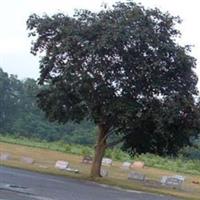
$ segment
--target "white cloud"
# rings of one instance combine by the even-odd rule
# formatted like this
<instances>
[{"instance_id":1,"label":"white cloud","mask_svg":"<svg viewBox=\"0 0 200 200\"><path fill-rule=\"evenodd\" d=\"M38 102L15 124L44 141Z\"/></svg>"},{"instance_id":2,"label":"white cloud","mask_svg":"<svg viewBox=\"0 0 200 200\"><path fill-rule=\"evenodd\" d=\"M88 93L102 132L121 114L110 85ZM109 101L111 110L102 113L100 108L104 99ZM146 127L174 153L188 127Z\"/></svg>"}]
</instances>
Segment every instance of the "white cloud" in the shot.
<instances>
[{"instance_id":1,"label":"white cloud","mask_svg":"<svg viewBox=\"0 0 200 200\"><path fill-rule=\"evenodd\" d=\"M10 54L11 55L15 53L24 52L25 54L27 49L28 51L28 45L25 40L18 38L13 38L9 37L11 38L0 38L0 55L3 56L1 55L6 55Z\"/></svg>"}]
</instances>

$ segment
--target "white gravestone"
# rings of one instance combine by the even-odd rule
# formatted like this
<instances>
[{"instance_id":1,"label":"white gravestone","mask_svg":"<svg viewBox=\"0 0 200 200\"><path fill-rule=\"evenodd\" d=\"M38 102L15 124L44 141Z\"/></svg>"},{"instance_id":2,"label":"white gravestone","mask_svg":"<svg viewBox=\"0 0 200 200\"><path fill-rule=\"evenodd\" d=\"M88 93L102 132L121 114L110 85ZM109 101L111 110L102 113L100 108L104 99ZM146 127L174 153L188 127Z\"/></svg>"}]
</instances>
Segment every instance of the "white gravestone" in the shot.
<instances>
[{"instance_id":1,"label":"white gravestone","mask_svg":"<svg viewBox=\"0 0 200 200\"><path fill-rule=\"evenodd\" d=\"M123 162L122 167L122 169L127 170L130 168L131 164L130 162Z\"/></svg>"},{"instance_id":2,"label":"white gravestone","mask_svg":"<svg viewBox=\"0 0 200 200\"><path fill-rule=\"evenodd\" d=\"M112 159L108 158L103 158L102 161L102 165L105 166L111 166L112 164Z\"/></svg>"},{"instance_id":3,"label":"white gravestone","mask_svg":"<svg viewBox=\"0 0 200 200\"><path fill-rule=\"evenodd\" d=\"M146 179L145 175L137 172L132 172L128 174L128 179L131 180L145 181L145 177Z\"/></svg>"},{"instance_id":4,"label":"white gravestone","mask_svg":"<svg viewBox=\"0 0 200 200\"><path fill-rule=\"evenodd\" d=\"M102 168L100 172L101 176L103 177L107 177L108 175L108 170Z\"/></svg>"},{"instance_id":5,"label":"white gravestone","mask_svg":"<svg viewBox=\"0 0 200 200\"><path fill-rule=\"evenodd\" d=\"M33 164L34 162L34 160L32 158L23 156L20 158L21 162L23 162L29 164Z\"/></svg>"},{"instance_id":6,"label":"white gravestone","mask_svg":"<svg viewBox=\"0 0 200 200\"><path fill-rule=\"evenodd\" d=\"M65 169L66 171L70 172L79 173L79 170L78 169L70 168L69 167Z\"/></svg>"},{"instance_id":7,"label":"white gravestone","mask_svg":"<svg viewBox=\"0 0 200 200\"><path fill-rule=\"evenodd\" d=\"M60 160L58 160L57 162L56 160L55 167L55 168L63 170L67 169L69 165L69 162Z\"/></svg>"},{"instance_id":8,"label":"white gravestone","mask_svg":"<svg viewBox=\"0 0 200 200\"><path fill-rule=\"evenodd\" d=\"M180 175L174 175L173 177L178 179L183 182L185 181L185 177Z\"/></svg>"},{"instance_id":9,"label":"white gravestone","mask_svg":"<svg viewBox=\"0 0 200 200\"><path fill-rule=\"evenodd\" d=\"M169 176L162 176L161 181L160 180L161 184L165 185L163 184L165 184L168 177Z\"/></svg>"},{"instance_id":10,"label":"white gravestone","mask_svg":"<svg viewBox=\"0 0 200 200\"><path fill-rule=\"evenodd\" d=\"M0 153L0 160L3 161L10 160L11 158L10 154L8 153Z\"/></svg>"},{"instance_id":11,"label":"white gravestone","mask_svg":"<svg viewBox=\"0 0 200 200\"><path fill-rule=\"evenodd\" d=\"M93 158L89 155L87 155L83 157L82 162L82 163L87 164L92 164L93 160Z\"/></svg>"},{"instance_id":12,"label":"white gravestone","mask_svg":"<svg viewBox=\"0 0 200 200\"><path fill-rule=\"evenodd\" d=\"M174 175L176 176L163 176L161 179L161 184L164 185L174 187L181 187L181 186L185 179L185 177L178 175Z\"/></svg>"}]
</instances>

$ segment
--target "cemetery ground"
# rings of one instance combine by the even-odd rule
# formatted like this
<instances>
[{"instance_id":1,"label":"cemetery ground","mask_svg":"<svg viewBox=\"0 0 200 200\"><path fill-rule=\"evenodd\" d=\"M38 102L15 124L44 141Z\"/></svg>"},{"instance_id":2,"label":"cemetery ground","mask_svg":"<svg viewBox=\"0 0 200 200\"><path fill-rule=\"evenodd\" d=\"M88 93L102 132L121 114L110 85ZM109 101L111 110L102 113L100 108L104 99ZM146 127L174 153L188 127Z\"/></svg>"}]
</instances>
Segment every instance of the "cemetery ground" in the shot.
<instances>
[{"instance_id":1,"label":"cemetery ground","mask_svg":"<svg viewBox=\"0 0 200 200\"><path fill-rule=\"evenodd\" d=\"M6 153L10 155L10 159L1 160L0 165L12 167L16 168L20 168L38 172L51 174L79 179L90 180L89 176L91 164L81 164L82 156L75 155L67 153L60 152L47 149L37 148L14 144L4 143L6 142L0 142L0 152ZM109 176L92 180L98 183L116 186L121 188L137 190L148 192L170 195L177 197L181 199L195 200L200 199L200 184L195 184L200 181L200 175L197 175L178 173L186 178L181 188L171 188L162 186L159 184L162 176L166 176L176 175L177 173L171 171L149 167L145 167L141 169L136 169L122 170L122 162L117 161L113 161L112 167L102 167L108 170L108 175ZM65 160L69 162L71 168L78 169L81 173L74 173L56 169L54 167L57 160ZM128 180L128 175L131 171L138 172L143 174L149 179L144 182L138 181ZM23 162L24 158L28 158L28 162ZM31 158L34 161L30 162Z\"/></svg>"}]
</instances>

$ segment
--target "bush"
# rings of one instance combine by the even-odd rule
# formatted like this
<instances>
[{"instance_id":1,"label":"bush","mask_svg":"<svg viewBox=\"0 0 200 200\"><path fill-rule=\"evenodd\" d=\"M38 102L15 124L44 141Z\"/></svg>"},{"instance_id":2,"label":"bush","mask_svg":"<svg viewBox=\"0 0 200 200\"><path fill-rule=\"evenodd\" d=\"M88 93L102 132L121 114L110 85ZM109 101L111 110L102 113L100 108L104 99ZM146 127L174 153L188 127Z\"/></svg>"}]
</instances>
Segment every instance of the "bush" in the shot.
<instances>
[{"instance_id":1,"label":"bush","mask_svg":"<svg viewBox=\"0 0 200 200\"><path fill-rule=\"evenodd\" d=\"M129 155L121 150L122 149L116 148L115 147L112 151L112 159L115 160L123 161L127 161L131 159Z\"/></svg>"},{"instance_id":2,"label":"bush","mask_svg":"<svg viewBox=\"0 0 200 200\"><path fill-rule=\"evenodd\" d=\"M200 164L200 160L189 160L182 157L174 158L166 157L162 157L155 155L147 153L148 154L142 154L134 158L144 162L146 166L152 167L169 170L177 172L188 173L196 174L200 175L200 167L199 169Z\"/></svg>"},{"instance_id":3,"label":"bush","mask_svg":"<svg viewBox=\"0 0 200 200\"><path fill-rule=\"evenodd\" d=\"M105 157L112 158L112 150L110 149L106 149L105 153Z\"/></svg>"},{"instance_id":4,"label":"bush","mask_svg":"<svg viewBox=\"0 0 200 200\"><path fill-rule=\"evenodd\" d=\"M81 152L82 155L84 156L89 155L93 155L93 150L91 148L87 147L82 147Z\"/></svg>"},{"instance_id":5,"label":"bush","mask_svg":"<svg viewBox=\"0 0 200 200\"><path fill-rule=\"evenodd\" d=\"M65 144L65 152L70 153L71 153L71 145L69 144Z\"/></svg>"},{"instance_id":6,"label":"bush","mask_svg":"<svg viewBox=\"0 0 200 200\"><path fill-rule=\"evenodd\" d=\"M191 147L188 146L184 148L179 152L180 156L184 157L188 159L196 160L200 160L200 147L196 148L198 147L191 146Z\"/></svg>"}]
</instances>

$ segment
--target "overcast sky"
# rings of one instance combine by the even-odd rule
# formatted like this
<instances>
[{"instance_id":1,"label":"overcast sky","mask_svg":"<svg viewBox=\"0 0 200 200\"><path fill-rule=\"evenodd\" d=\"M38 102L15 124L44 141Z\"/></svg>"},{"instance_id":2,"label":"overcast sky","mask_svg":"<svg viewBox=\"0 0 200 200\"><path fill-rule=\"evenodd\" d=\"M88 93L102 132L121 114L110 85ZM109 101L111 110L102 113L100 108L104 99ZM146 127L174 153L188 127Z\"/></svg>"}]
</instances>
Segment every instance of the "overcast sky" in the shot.
<instances>
[{"instance_id":1,"label":"overcast sky","mask_svg":"<svg viewBox=\"0 0 200 200\"><path fill-rule=\"evenodd\" d=\"M102 3L106 3L111 6L111 5L118 0L0 0L0 67L10 74L16 74L21 79L28 77L36 78L39 76L38 63L38 58L30 54L31 40L27 37L28 33L26 29L26 21L29 15L33 13L42 14L46 13L50 15L59 12L63 12L68 14L72 14L75 8L82 8L97 11L101 9ZM200 15L199 6L200 2L196 0L185 1L181 0L138 0L134 2L139 2L146 7L157 7L164 11L168 11L174 15L179 15L183 20L183 21L179 28L182 33L182 38L179 42L183 45L188 44L194 45L193 49L191 54L197 59L197 73L200 80L200 28L199 23Z\"/></svg>"}]
</instances>

